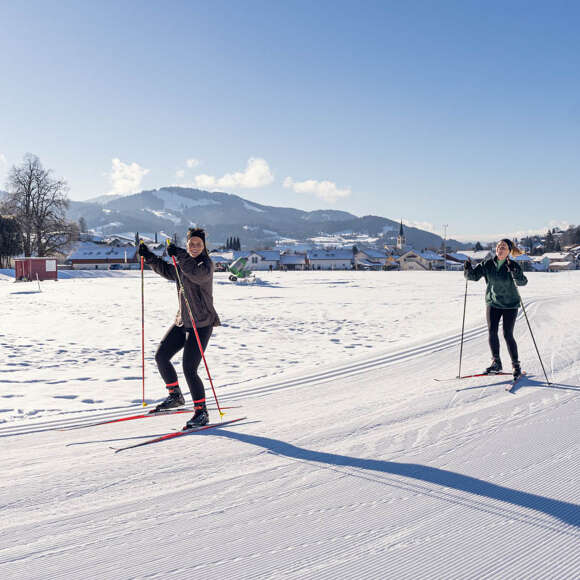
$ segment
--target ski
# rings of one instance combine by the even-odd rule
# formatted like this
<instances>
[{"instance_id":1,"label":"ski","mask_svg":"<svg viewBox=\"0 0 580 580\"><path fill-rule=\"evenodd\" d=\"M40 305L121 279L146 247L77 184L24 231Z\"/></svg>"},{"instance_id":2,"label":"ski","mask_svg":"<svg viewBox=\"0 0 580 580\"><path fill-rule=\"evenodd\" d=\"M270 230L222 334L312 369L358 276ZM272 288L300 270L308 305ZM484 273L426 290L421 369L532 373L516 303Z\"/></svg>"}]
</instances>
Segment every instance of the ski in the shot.
<instances>
[{"instance_id":1,"label":"ski","mask_svg":"<svg viewBox=\"0 0 580 580\"><path fill-rule=\"evenodd\" d=\"M193 413L196 411L192 408L181 408L177 409L164 411L143 413L120 418L112 419L86 424L78 424L67 427L59 428L59 431L64 431L73 430L97 426L122 422L133 420L160 416L164 416L185 413ZM239 408L239 406L231 406L227 407L220 407L223 409L228 409Z\"/></svg>"},{"instance_id":2,"label":"ski","mask_svg":"<svg viewBox=\"0 0 580 580\"><path fill-rule=\"evenodd\" d=\"M447 379L442 379L434 378L434 380L438 382L442 382L454 380L459 380L463 379L480 377L491 376L502 376L511 375L511 373L503 372L497 373L483 373L459 376Z\"/></svg>"},{"instance_id":3,"label":"ski","mask_svg":"<svg viewBox=\"0 0 580 580\"><path fill-rule=\"evenodd\" d=\"M118 448L110 448L115 450L115 453L130 449L176 438L185 435L196 433L210 429L229 425L246 419L248 417L242 417L218 423L211 423L204 426L169 433L138 443L124 447Z\"/></svg>"},{"instance_id":4,"label":"ski","mask_svg":"<svg viewBox=\"0 0 580 580\"><path fill-rule=\"evenodd\" d=\"M516 379L512 380L511 382L506 385L505 390L507 392L512 392L512 390L517 383L526 375L526 371L522 371L521 375Z\"/></svg>"}]
</instances>

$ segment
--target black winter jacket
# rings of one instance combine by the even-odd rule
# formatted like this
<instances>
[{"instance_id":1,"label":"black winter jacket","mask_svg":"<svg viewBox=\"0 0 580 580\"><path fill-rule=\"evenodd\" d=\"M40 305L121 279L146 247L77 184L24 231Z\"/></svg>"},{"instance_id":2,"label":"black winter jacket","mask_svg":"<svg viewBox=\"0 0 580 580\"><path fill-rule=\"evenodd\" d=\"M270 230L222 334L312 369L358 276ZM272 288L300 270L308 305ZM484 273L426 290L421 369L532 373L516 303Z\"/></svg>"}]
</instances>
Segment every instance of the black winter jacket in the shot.
<instances>
[{"instance_id":1,"label":"black winter jacket","mask_svg":"<svg viewBox=\"0 0 580 580\"><path fill-rule=\"evenodd\" d=\"M216 326L221 324L219 317L213 306L213 278L214 266L210 257L203 254L194 259L183 248L178 248L175 258L179 268L181 280L197 327ZM181 294L174 265L156 256L150 256L145 261L155 272L168 280L176 282L178 295L179 307L175 321L175 325L192 328L190 317L184 298Z\"/></svg>"}]
</instances>

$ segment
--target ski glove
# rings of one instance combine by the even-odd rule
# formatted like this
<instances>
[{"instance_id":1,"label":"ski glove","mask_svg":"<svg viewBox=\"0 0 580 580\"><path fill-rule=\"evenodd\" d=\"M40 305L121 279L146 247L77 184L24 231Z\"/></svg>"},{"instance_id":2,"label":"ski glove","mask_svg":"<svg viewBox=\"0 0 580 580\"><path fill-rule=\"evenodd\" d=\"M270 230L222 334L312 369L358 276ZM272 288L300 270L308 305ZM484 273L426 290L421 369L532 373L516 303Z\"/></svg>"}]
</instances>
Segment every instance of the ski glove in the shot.
<instances>
[{"instance_id":1,"label":"ski glove","mask_svg":"<svg viewBox=\"0 0 580 580\"><path fill-rule=\"evenodd\" d=\"M148 248L144 242L140 242L138 249L138 254L144 258L146 260L152 257L154 257L154 255Z\"/></svg>"},{"instance_id":2,"label":"ski glove","mask_svg":"<svg viewBox=\"0 0 580 580\"><path fill-rule=\"evenodd\" d=\"M511 260L507 260L506 262L506 266L508 270L510 273L514 273L517 272L517 266L515 262Z\"/></svg>"},{"instance_id":3,"label":"ski glove","mask_svg":"<svg viewBox=\"0 0 580 580\"><path fill-rule=\"evenodd\" d=\"M179 249L175 244L171 243L167 245L167 254L172 257L177 255Z\"/></svg>"}]
</instances>

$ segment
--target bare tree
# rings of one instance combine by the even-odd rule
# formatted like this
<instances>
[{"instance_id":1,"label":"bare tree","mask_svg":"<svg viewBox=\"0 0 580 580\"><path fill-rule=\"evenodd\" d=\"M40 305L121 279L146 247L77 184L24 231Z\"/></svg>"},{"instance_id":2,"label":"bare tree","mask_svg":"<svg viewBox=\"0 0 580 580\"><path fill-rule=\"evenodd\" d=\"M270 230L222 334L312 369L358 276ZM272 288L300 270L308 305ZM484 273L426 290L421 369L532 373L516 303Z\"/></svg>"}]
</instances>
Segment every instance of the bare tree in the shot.
<instances>
[{"instance_id":1,"label":"bare tree","mask_svg":"<svg viewBox=\"0 0 580 580\"><path fill-rule=\"evenodd\" d=\"M3 207L9 213L14 216L20 227L24 252L25 256L35 255L44 256L52 254L67 246L78 231L78 226L66 221L65 213L69 203L67 195L68 187L64 180L52 178L52 170L44 169L38 157L27 153L21 165L11 167L7 184L8 192Z\"/></svg>"}]
</instances>

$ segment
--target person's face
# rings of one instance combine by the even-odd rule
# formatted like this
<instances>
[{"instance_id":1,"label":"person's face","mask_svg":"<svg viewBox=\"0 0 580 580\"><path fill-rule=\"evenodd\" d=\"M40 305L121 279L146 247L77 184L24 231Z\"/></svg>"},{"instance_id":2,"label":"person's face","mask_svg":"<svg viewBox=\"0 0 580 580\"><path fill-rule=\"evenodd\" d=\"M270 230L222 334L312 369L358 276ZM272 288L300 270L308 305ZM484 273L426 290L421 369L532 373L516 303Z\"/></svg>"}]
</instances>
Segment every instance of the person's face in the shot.
<instances>
[{"instance_id":1,"label":"person's face","mask_svg":"<svg viewBox=\"0 0 580 580\"><path fill-rule=\"evenodd\" d=\"M191 257L196 258L201 254L204 249L204 243L202 239L196 236L193 236L188 240L187 247L188 252Z\"/></svg>"},{"instance_id":2,"label":"person's face","mask_svg":"<svg viewBox=\"0 0 580 580\"><path fill-rule=\"evenodd\" d=\"M502 241L497 244L496 249L496 254L499 260L503 260L506 259L509 253L509 248L506 242Z\"/></svg>"}]
</instances>

